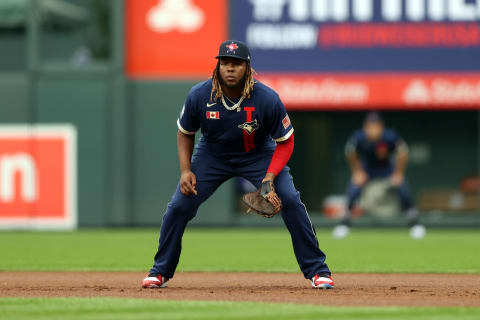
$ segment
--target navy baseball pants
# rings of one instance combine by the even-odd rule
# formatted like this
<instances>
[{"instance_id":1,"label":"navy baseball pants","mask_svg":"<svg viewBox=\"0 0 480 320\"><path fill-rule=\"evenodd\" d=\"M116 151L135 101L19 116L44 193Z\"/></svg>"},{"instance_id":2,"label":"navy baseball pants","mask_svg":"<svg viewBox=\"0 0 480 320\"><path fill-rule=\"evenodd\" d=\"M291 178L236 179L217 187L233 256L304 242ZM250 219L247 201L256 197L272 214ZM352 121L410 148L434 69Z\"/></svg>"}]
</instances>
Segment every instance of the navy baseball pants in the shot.
<instances>
[{"instance_id":1,"label":"navy baseball pants","mask_svg":"<svg viewBox=\"0 0 480 320\"><path fill-rule=\"evenodd\" d=\"M196 148L193 156L191 166L192 172L196 175L198 195L184 196L178 186L168 206L163 218L158 250L155 256L155 261L150 273L158 273L167 278L172 278L180 258L182 243L182 238L187 223L195 217L198 208L225 181L235 176L244 177L258 187L265 175L273 153L273 150L261 150L245 156L241 156L230 159L221 158L213 155L208 149L208 145L200 143ZM282 217L286 226L290 233L296 258L302 272L308 280L318 273L331 273L325 262L326 257L319 247L314 228L304 205L301 201L299 193L295 188L288 167L285 167L275 180L276 191L283 203Z\"/></svg>"}]
</instances>

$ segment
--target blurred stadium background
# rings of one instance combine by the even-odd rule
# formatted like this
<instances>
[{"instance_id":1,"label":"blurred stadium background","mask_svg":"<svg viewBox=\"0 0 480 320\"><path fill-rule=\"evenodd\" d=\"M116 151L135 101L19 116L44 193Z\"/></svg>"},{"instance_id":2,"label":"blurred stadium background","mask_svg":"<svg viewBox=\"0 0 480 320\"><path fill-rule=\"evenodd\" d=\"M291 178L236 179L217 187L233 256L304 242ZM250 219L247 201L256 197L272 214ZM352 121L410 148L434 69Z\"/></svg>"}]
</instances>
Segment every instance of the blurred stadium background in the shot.
<instances>
[{"instance_id":1,"label":"blurred stadium background","mask_svg":"<svg viewBox=\"0 0 480 320\"><path fill-rule=\"evenodd\" d=\"M344 146L349 135L362 124L365 110L382 110L387 125L396 129L409 145L411 155L406 175L421 213L421 221L428 227L480 227L479 153L480 87L480 1L312 0L181 0L1 0L0 5L0 224L2 228L67 228L101 226L157 226L178 180L179 173L176 152L176 120L191 85L210 76L216 62L214 56L221 41L231 37L245 42L250 46L257 77L277 90L287 107L295 127L296 147L290 163L296 183L316 227L335 224L350 175L344 156ZM229 181L202 207L192 225L224 226L281 225L281 219L263 220L245 216L238 204L240 182ZM369 226L375 225L406 226L406 221L399 214L373 217L365 214L354 223Z\"/></svg>"}]
</instances>

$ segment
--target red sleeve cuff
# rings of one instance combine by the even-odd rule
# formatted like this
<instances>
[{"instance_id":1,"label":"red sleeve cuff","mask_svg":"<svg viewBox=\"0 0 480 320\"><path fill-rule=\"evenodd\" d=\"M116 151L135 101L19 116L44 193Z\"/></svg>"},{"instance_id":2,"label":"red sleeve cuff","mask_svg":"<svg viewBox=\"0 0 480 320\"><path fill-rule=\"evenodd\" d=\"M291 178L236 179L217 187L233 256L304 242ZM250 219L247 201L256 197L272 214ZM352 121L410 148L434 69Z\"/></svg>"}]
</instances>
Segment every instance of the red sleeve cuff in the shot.
<instances>
[{"instance_id":1,"label":"red sleeve cuff","mask_svg":"<svg viewBox=\"0 0 480 320\"><path fill-rule=\"evenodd\" d=\"M294 136L293 134L286 140L282 142L278 142L267 171L273 173L277 176L282 170L288 162L293 152L294 146Z\"/></svg>"}]
</instances>

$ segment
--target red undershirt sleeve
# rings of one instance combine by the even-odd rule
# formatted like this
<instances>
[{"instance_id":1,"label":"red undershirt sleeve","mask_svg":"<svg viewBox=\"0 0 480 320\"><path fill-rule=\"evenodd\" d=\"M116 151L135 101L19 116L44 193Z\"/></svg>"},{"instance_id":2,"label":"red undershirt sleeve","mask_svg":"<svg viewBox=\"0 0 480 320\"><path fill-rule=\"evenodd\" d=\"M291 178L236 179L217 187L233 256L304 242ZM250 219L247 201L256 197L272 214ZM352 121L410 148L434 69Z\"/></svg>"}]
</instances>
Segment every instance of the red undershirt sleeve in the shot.
<instances>
[{"instance_id":1,"label":"red undershirt sleeve","mask_svg":"<svg viewBox=\"0 0 480 320\"><path fill-rule=\"evenodd\" d=\"M294 135L292 134L288 139L282 142L278 142L267 171L273 173L277 176L282 170L288 162L292 154L294 147Z\"/></svg>"}]
</instances>

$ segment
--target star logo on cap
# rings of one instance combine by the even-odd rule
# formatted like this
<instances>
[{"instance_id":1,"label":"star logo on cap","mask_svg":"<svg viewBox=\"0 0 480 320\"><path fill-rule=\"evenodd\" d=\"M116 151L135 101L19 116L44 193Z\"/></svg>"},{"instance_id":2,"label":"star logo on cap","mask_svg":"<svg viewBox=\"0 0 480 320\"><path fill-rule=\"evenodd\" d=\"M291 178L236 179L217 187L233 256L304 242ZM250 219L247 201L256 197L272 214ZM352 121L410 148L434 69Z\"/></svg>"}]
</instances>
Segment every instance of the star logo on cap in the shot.
<instances>
[{"instance_id":1,"label":"star logo on cap","mask_svg":"<svg viewBox=\"0 0 480 320\"><path fill-rule=\"evenodd\" d=\"M235 50L238 49L238 45L232 42L231 44L227 45L226 46L228 50L227 49L227 53L233 52L234 54L235 52Z\"/></svg>"}]
</instances>

